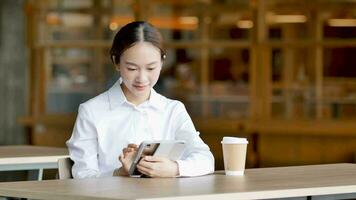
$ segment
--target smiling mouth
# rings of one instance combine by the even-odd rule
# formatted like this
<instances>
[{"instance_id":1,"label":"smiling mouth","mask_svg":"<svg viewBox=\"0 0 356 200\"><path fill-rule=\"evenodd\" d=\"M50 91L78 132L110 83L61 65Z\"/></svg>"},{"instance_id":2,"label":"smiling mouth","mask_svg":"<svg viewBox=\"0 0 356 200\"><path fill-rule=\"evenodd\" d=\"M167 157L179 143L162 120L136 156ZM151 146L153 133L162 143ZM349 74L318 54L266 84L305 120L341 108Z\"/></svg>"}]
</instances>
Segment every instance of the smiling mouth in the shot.
<instances>
[{"instance_id":1,"label":"smiling mouth","mask_svg":"<svg viewBox=\"0 0 356 200\"><path fill-rule=\"evenodd\" d=\"M141 85L143 86L139 85L132 85L138 90L143 90L148 86L146 85Z\"/></svg>"}]
</instances>

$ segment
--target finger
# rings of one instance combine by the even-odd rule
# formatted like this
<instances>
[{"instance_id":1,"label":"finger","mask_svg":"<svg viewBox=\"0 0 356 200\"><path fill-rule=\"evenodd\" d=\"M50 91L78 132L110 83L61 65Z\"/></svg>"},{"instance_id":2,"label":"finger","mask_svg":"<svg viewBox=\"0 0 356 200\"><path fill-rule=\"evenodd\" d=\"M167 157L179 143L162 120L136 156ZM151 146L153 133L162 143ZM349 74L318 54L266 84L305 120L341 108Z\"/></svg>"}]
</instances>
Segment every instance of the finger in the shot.
<instances>
[{"instance_id":1,"label":"finger","mask_svg":"<svg viewBox=\"0 0 356 200\"><path fill-rule=\"evenodd\" d=\"M135 149L131 147L127 147L122 150L126 151L130 151L128 152L133 151L135 150Z\"/></svg>"},{"instance_id":2,"label":"finger","mask_svg":"<svg viewBox=\"0 0 356 200\"><path fill-rule=\"evenodd\" d=\"M148 169L154 169L154 163L148 162L142 159L141 160L138 165L139 165Z\"/></svg>"},{"instance_id":3,"label":"finger","mask_svg":"<svg viewBox=\"0 0 356 200\"><path fill-rule=\"evenodd\" d=\"M130 151L130 149L129 148L125 148L123 151L124 155L125 153L129 153Z\"/></svg>"},{"instance_id":4,"label":"finger","mask_svg":"<svg viewBox=\"0 0 356 200\"><path fill-rule=\"evenodd\" d=\"M137 167L138 171L145 175L152 177L153 177L153 171L152 170L145 167L141 165L137 165Z\"/></svg>"},{"instance_id":5,"label":"finger","mask_svg":"<svg viewBox=\"0 0 356 200\"><path fill-rule=\"evenodd\" d=\"M132 148L125 148L124 150L123 148L123 153L125 156L130 153L133 152L134 152L136 151Z\"/></svg>"},{"instance_id":6,"label":"finger","mask_svg":"<svg viewBox=\"0 0 356 200\"><path fill-rule=\"evenodd\" d=\"M130 147L127 149L131 152L133 152L137 150L137 149Z\"/></svg>"},{"instance_id":7,"label":"finger","mask_svg":"<svg viewBox=\"0 0 356 200\"><path fill-rule=\"evenodd\" d=\"M144 159L145 161L152 162L163 162L167 160L168 159L163 157L157 156L145 156Z\"/></svg>"},{"instance_id":8,"label":"finger","mask_svg":"<svg viewBox=\"0 0 356 200\"><path fill-rule=\"evenodd\" d=\"M125 148L122 150L124 154L125 153L131 152L130 148Z\"/></svg>"},{"instance_id":9,"label":"finger","mask_svg":"<svg viewBox=\"0 0 356 200\"><path fill-rule=\"evenodd\" d=\"M123 154L123 158L126 158L130 153L131 152L125 151Z\"/></svg>"},{"instance_id":10,"label":"finger","mask_svg":"<svg viewBox=\"0 0 356 200\"><path fill-rule=\"evenodd\" d=\"M129 149L125 148L122 150L124 154L128 152L128 150Z\"/></svg>"},{"instance_id":11,"label":"finger","mask_svg":"<svg viewBox=\"0 0 356 200\"><path fill-rule=\"evenodd\" d=\"M123 155L121 155L123 154L119 155L119 161L122 162L123 162Z\"/></svg>"},{"instance_id":12,"label":"finger","mask_svg":"<svg viewBox=\"0 0 356 200\"><path fill-rule=\"evenodd\" d=\"M130 143L130 145L129 143L127 147L131 148L136 149L139 147L135 144Z\"/></svg>"}]
</instances>

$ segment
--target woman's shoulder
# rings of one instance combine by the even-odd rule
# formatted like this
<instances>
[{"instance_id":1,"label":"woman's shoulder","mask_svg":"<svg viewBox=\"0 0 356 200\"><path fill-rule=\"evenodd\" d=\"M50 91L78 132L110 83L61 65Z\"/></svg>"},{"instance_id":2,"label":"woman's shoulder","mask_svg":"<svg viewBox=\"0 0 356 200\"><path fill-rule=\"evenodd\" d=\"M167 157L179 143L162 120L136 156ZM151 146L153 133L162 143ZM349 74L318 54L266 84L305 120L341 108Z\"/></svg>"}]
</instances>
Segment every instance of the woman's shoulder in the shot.
<instances>
[{"instance_id":1,"label":"woman's shoulder","mask_svg":"<svg viewBox=\"0 0 356 200\"><path fill-rule=\"evenodd\" d=\"M161 102L164 102L163 107L166 107L166 110L169 110L174 109L172 110L179 109L185 109L185 107L183 103L181 101L174 99L169 98L160 94L159 95L161 99Z\"/></svg>"}]
</instances>

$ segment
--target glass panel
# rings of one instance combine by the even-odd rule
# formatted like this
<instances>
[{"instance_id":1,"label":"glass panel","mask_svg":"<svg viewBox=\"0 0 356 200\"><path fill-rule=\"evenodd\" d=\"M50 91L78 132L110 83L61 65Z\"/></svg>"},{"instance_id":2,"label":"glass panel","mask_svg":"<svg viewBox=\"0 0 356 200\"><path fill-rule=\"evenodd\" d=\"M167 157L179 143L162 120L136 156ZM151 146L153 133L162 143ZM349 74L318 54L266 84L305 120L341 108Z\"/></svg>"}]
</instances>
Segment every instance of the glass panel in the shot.
<instances>
[{"instance_id":1,"label":"glass panel","mask_svg":"<svg viewBox=\"0 0 356 200\"><path fill-rule=\"evenodd\" d=\"M343 78L337 77L335 78L325 78L323 86L323 105L324 113L326 118L343 119L351 119L349 118L355 119L356 117L356 77L350 78Z\"/></svg>"},{"instance_id":2,"label":"glass panel","mask_svg":"<svg viewBox=\"0 0 356 200\"><path fill-rule=\"evenodd\" d=\"M77 109L79 104L92 97L97 93L98 83L96 80L95 70L92 65L94 52L92 50L73 48L54 48L46 54L47 68L47 98L47 112L75 112Z\"/></svg>"},{"instance_id":3,"label":"glass panel","mask_svg":"<svg viewBox=\"0 0 356 200\"><path fill-rule=\"evenodd\" d=\"M80 13L68 11L58 11L59 7L58 10L54 11L47 10L45 14L44 19L46 24L39 24L39 30L42 34L42 38L38 38L42 41L51 40L68 40L83 39L81 40L90 39L94 39L95 37L93 29L94 23L94 18L91 14L87 13Z\"/></svg>"},{"instance_id":4,"label":"glass panel","mask_svg":"<svg viewBox=\"0 0 356 200\"><path fill-rule=\"evenodd\" d=\"M231 40L231 39L244 40L249 40L252 36L252 30L254 26L253 18L252 16L252 12L248 11L235 11L230 13L228 12L216 13L216 16L212 16L212 21L209 29L212 39Z\"/></svg>"},{"instance_id":5,"label":"glass panel","mask_svg":"<svg viewBox=\"0 0 356 200\"><path fill-rule=\"evenodd\" d=\"M324 17L323 36L325 38L332 39L330 38L339 39L355 39L356 37L356 17L354 9L352 9L355 5L351 5L349 9L346 5L342 8L344 9L337 9L327 12L324 13Z\"/></svg>"},{"instance_id":6,"label":"glass panel","mask_svg":"<svg viewBox=\"0 0 356 200\"><path fill-rule=\"evenodd\" d=\"M93 1L91 0L79 0L75 1L69 0L47 0L46 2L42 2L38 5L42 5L46 8L53 9L63 8L70 9L78 9L89 8L93 6Z\"/></svg>"},{"instance_id":7,"label":"glass panel","mask_svg":"<svg viewBox=\"0 0 356 200\"><path fill-rule=\"evenodd\" d=\"M311 31L313 27L311 26L312 16L314 10L313 5L304 0L290 1L275 0L273 1L266 1L267 9L266 15L265 19L267 24L268 37L271 39L287 40L296 39L306 39L311 38Z\"/></svg>"},{"instance_id":8,"label":"glass panel","mask_svg":"<svg viewBox=\"0 0 356 200\"><path fill-rule=\"evenodd\" d=\"M150 12L149 11L148 21L158 28L166 41L190 40L194 40L199 38L199 26L200 20L198 16L197 10L194 3L187 3L183 4L177 3L166 3L158 2L154 4L150 4L149 8Z\"/></svg>"},{"instance_id":9,"label":"glass panel","mask_svg":"<svg viewBox=\"0 0 356 200\"><path fill-rule=\"evenodd\" d=\"M312 58L314 53L312 49L304 48L292 48L289 47L285 48L273 48L271 57L272 61L271 60L272 68L272 79L274 83L278 87L282 87L284 83L299 85L303 84L308 83L315 80L315 68L312 62Z\"/></svg>"},{"instance_id":10,"label":"glass panel","mask_svg":"<svg viewBox=\"0 0 356 200\"><path fill-rule=\"evenodd\" d=\"M111 1L100 1L93 3L95 1L87 1L79 0L77 1L50 1L48 5L48 9L44 9L43 19L45 24L38 23L38 28L41 35L40 40L44 41L49 40L94 40L111 39L120 27L134 20L134 17L132 11L132 1L120 1L120 3ZM103 12L99 16L96 12ZM116 4L120 6L113 6Z\"/></svg>"},{"instance_id":11,"label":"glass panel","mask_svg":"<svg viewBox=\"0 0 356 200\"><path fill-rule=\"evenodd\" d=\"M316 108L315 95L314 88L310 86L310 87L297 90L289 90L274 89L272 93L272 118L277 119L312 119L316 117Z\"/></svg>"},{"instance_id":12,"label":"glass panel","mask_svg":"<svg viewBox=\"0 0 356 200\"><path fill-rule=\"evenodd\" d=\"M209 109L207 113L212 117L221 118L245 118L249 116L250 97L249 96L249 77L250 53L248 49L224 48L215 48L210 51L209 76L209 87L208 96L201 100L207 103Z\"/></svg>"},{"instance_id":13,"label":"glass panel","mask_svg":"<svg viewBox=\"0 0 356 200\"><path fill-rule=\"evenodd\" d=\"M134 0L117 0L113 1L108 1L108 3L104 3L104 9L108 9L108 12L102 13L101 14L102 25L104 33L103 35L103 39L106 40L112 41L113 38L117 31L123 26L130 22L134 21L135 19L133 11L133 8L136 4L132 1Z\"/></svg>"},{"instance_id":14,"label":"glass panel","mask_svg":"<svg viewBox=\"0 0 356 200\"><path fill-rule=\"evenodd\" d=\"M310 38L309 27L307 23L307 16L304 14L293 14L295 15L287 14L289 15L283 14L270 13L267 15L267 19L270 19L268 29L269 38L272 39L288 40L297 39L306 39Z\"/></svg>"},{"instance_id":15,"label":"glass panel","mask_svg":"<svg viewBox=\"0 0 356 200\"><path fill-rule=\"evenodd\" d=\"M342 48L325 48L323 54L324 52L324 57L323 55L324 61L324 76L331 77L356 77L356 67L355 69L356 63L356 47L346 47Z\"/></svg>"},{"instance_id":16,"label":"glass panel","mask_svg":"<svg viewBox=\"0 0 356 200\"><path fill-rule=\"evenodd\" d=\"M311 60L312 51L304 48L296 49L298 48L276 48L272 50L272 90L272 117L275 118L300 119L307 118L307 119L314 118L316 113L315 90L315 66L307 62Z\"/></svg>"},{"instance_id":17,"label":"glass panel","mask_svg":"<svg viewBox=\"0 0 356 200\"><path fill-rule=\"evenodd\" d=\"M156 90L166 96L174 99L178 99L186 102L189 95L196 94L200 93L199 83L200 59L200 53L199 49L174 49L170 48L172 49L167 49L167 58L162 69L160 78L158 82L155 87Z\"/></svg>"},{"instance_id":18,"label":"glass panel","mask_svg":"<svg viewBox=\"0 0 356 200\"><path fill-rule=\"evenodd\" d=\"M342 48L324 48L324 73L325 79L323 87L323 108L324 114L326 118L343 119L356 119L356 109L355 111L356 103L356 60L354 59L356 56L356 47Z\"/></svg>"},{"instance_id":19,"label":"glass panel","mask_svg":"<svg viewBox=\"0 0 356 200\"><path fill-rule=\"evenodd\" d=\"M252 18L252 14L249 10L249 1L245 0L243 1L225 1L224 3L220 3L212 1L193 1L171 2L157 1L149 6L149 14L148 21L158 27L163 34L169 41L182 40L200 40L202 33L202 27L198 27L205 23L209 23L209 37L215 39L246 39L250 37L250 30L253 26ZM204 10L200 9L203 7L207 9ZM204 14L203 16L204 11L209 11Z\"/></svg>"},{"instance_id":20,"label":"glass panel","mask_svg":"<svg viewBox=\"0 0 356 200\"><path fill-rule=\"evenodd\" d=\"M351 22L345 22L344 28L342 24L340 24L340 27L327 25L325 26L324 27L324 37L326 38L345 39L355 39L356 37L356 18L351 20L350 21ZM353 27L348 27L346 23L352 23L354 24ZM344 23L342 22L341 21L344 19L340 19L340 22L337 22L340 23ZM346 20L349 21L348 19Z\"/></svg>"}]
</instances>

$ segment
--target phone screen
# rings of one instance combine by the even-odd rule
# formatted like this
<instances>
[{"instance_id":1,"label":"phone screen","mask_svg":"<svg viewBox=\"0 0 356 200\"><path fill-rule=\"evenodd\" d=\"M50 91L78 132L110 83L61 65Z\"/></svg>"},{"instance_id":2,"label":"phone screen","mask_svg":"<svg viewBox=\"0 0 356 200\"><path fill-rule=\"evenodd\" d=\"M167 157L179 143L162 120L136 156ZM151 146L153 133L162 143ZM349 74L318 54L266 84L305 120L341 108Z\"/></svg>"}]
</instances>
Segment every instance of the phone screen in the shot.
<instances>
[{"instance_id":1,"label":"phone screen","mask_svg":"<svg viewBox=\"0 0 356 200\"><path fill-rule=\"evenodd\" d=\"M144 156L150 156L154 155L155 152L158 148L160 144L158 143L148 143L144 144L143 150L138 152L138 153L142 152L139 159L136 163L132 163L133 166L130 167L134 167L134 170L132 174L130 175L136 176L143 175L137 170L136 166Z\"/></svg>"},{"instance_id":2,"label":"phone screen","mask_svg":"<svg viewBox=\"0 0 356 200\"><path fill-rule=\"evenodd\" d=\"M154 155L154 154L157 149L159 145L159 143L153 143L151 144L146 144L143 151L141 158L144 156L150 156Z\"/></svg>"}]
</instances>

